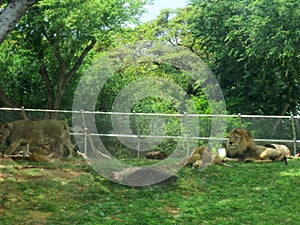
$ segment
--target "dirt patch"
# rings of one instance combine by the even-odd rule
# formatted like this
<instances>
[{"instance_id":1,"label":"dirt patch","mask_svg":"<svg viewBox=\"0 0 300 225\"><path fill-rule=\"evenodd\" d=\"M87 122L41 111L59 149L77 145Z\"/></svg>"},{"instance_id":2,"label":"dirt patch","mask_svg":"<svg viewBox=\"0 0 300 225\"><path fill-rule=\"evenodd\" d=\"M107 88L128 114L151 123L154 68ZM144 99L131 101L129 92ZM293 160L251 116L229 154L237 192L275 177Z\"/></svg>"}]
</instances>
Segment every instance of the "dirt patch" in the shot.
<instances>
[{"instance_id":1,"label":"dirt patch","mask_svg":"<svg viewBox=\"0 0 300 225\"><path fill-rule=\"evenodd\" d=\"M50 218L52 213L37 211L29 211L28 214L28 218L32 218L27 221L30 224L40 225L44 225L47 224L48 220L48 218Z\"/></svg>"},{"instance_id":2,"label":"dirt patch","mask_svg":"<svg viewBox=\"0 0 300 225\"><path fill-rule=\"evenodd\" d=\"M0 183L4 181L8 176L9 175L3 174L0 173Z\"/></svg>"},{"instance_id":3,"label":"dirt patch","mask_svg":"<svg viewBox=\"0 0 300 225\"><path fill-rule=\"evenodd\" d=\"M8 179L14 180L18 182L26 181L36 179L42 179L46 178L50 180L51 179L55 179L59 178L68 181L70 181L86 173L77 169L73 170L72 168L65 168L70 166L75 167L77 166L78 162L72 162L50 163L41 164L37 163L29 164L27 162L21 163L16 164L15 162L8 158L2 158L0 161L0 183L4 182Z\"/></svg>"},{"instance_id":4,"label":"dirt patch","mask_svg":"<svg viewBox=\"0 0 300 225\"><path fill-rule=\"evenodd\" d=\"M82 175L83 173L84 175L84 172L74 171L67 169L60 170L58 169L56 170L52 170L48 171L49 175L54 176L52 177L57 177L68 180L71 180Z\"/></svg>"},{"instance_id":5,"label":"dirt patch","mask_svg":"<svg viewBox=\"0 0 300 225\"><path fill-rule=\"evenodd\" d=\"M172 208L170 207L166 207L166 211L174 215L176 215L180 213L180 209L178 207Z\"/></svg>"},{"instance_id":6,"label":"dirt patch","mask_svg":"<svg viewBox=\"0 0 300 225\"><path fill-rule=\"evenodd\" d=\"M59 178L66 180L72 180L84 174L84 172L78 171L73 171L68 169L50 168L41 168L27 167L25 168L18 168L15 177L17 181L22 181L47 177L48 179Z\"/></svg>"},{"instance_id":7,"label":"dirt patch","mask_svg":"<svg viewBox=\"0 0 300 225\"><path fill-rule=\"evenodd\" d=\"M1 156L0 159L0 168L4 166L5 165L11 165L16 163L10 158L6 156Z\"/></svg>"}]
</instances>

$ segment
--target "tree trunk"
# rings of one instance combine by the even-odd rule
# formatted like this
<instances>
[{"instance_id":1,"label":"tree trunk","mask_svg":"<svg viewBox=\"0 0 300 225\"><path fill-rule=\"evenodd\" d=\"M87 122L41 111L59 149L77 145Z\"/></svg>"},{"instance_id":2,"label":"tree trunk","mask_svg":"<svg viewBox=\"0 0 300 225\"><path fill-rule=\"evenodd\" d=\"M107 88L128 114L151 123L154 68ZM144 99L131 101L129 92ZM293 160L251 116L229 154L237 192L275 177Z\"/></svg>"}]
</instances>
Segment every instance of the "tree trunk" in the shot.
<instances>
[{"instance_id":1,"label":"tree trunk","mask_svg":"<svg viewBox=\"0 0 300 225\"><path fill-rule=\"evenodd\" d=\"M61 105L65 90L65 89L67 85L71 79L76 73L82 64L84 59L87 55L93 48L96 43L96 39L93 38L90 42L86 47L78 58L75 64L69 72L67 72L66 63L62 57L60 53L59 47L57 47L55 52L55 56L60 66L60 79L58 85L58 89L56 97L54 104L53 109L57 110L61 108Z\"/></svg>"},{"instance_id":2,"label":"tree trunk","mask_svg":"<svg viewBox=\"0 0 300 225\"><path fill-rule=\"evenodd\" d=\"M0 19L0 44L6 39L8 35L14 28L17 23L20 19L31 6L38 2L38 0L31 0L33 1L25 0L14 0L7 4L7 5L2 13L1 12Z\"/></svg>"},{"instance_id":3,"label":"tree trunk","mask_svg":"<svg viewBox=\"0 0 300 225\"><path fill-rule=\"evenodd\" d=\"M282 120L283 119L278 119L275 123L272 130L272 135L275 133ZM283 106L283 109L281 113L281 116L284 116L288 109L289 109L290 105L289 103L285 103Z\"/></svg>"}]
</instances>

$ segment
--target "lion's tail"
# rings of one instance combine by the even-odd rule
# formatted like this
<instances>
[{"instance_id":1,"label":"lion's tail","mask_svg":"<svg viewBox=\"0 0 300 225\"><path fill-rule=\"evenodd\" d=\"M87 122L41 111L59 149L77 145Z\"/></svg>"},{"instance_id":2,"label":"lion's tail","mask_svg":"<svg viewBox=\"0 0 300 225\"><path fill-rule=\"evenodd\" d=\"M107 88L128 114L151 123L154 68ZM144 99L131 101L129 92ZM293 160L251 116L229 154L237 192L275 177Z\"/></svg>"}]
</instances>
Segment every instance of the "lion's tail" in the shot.
<instances>
[{"instance_id":1,"label":"lion's tail","mask_svg":"<svg viewBox=\"0 0 300 225\"><path fill-rule=\"evenodd\" d=\"M288 165L287 161L287 157L285 156L284 155L284 160L286 165Z\"/></svg>"}]
</instances>

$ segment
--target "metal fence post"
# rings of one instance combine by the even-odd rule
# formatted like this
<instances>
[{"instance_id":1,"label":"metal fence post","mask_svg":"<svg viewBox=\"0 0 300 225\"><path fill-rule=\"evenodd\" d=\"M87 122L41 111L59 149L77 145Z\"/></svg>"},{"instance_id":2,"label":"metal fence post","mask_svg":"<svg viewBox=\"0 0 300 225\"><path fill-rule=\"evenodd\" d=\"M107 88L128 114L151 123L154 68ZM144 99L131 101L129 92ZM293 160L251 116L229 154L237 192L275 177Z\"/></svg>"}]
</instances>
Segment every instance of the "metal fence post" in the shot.
<instances>
[{"instance_id":1,"label":"metal fence post","mask_svg":"<svg viewBox=\"0 0 300 225\"><path fill-rule=\"evenodd\" d=\"M87 154L87 132L88 130L85 126L84 131L84 152L86 156Z\"/></svg>"},{"instance_id":2,"label":"metal fence post","mask_svg":"<svg viewBox=\"0 0 300 225\"><path fill-rule=\"evenodd\" d=\"M133 111L134 120L135 126L136 124L136 128L138 139L137 146L138 154L138 158L141 158L141 145L140 141L141 141L140 139L141 137L139 124L137 119L135 111Z\"/></svg>"},{"instance_id":3,"label":"metal fence post","mask_svg":"<svg viewBox=\"0 0 300 225\"><path fill-rule=\"evenodd\" d=\"M26 107L22 106L22 115L24 120L28 120L28 118L26 114L25 108Z\"/></svg>"},{"instance_id":4,"label":"metal fence post","mask_svg":"<svg viewBox=\"0 0 300 225\"><path fill-rule=\"evenodd\" d=\"M84 113L82 108L81 110L81 115L84 128L84 152L86 156L87 154L87 142L88 128L86 126L85 118Z\"/></svg>"},{"instance_id":5,"label":"metal fence post","mask_svg":"<svg viewBox=\"0 0 300 225\"><path fill-rule=\"evenodd\" d=\"M292 130L293 136L293 145L294 151L293 150L294 154L295 156L297 152L296 151L297 146L296 145L297 142L296 131L294 117L292 114L291 117Z\"/></svg>"},{"instance_id":6,"label":"metal fence post","mask_svg":"<svg viewBox=\"0 0 300 225\"><path fill-rule=\"evenodd\" d=\"M189 138L188 127L187 118L187 114L188 113L184 112L183 123L184 123L186 138L186 153L188 157L190 155L189 146Z\"/></svg>"},{"instance_id":7,"label":"metal fence post","mask_svg":"<svg viewBox=\"0 0 300 225\"><path fill-rule=\"evenodd\" d=\"M238 118L240 127L242 127L243 123L241 113L238 113Z\"/></svg>"}]
</instances>

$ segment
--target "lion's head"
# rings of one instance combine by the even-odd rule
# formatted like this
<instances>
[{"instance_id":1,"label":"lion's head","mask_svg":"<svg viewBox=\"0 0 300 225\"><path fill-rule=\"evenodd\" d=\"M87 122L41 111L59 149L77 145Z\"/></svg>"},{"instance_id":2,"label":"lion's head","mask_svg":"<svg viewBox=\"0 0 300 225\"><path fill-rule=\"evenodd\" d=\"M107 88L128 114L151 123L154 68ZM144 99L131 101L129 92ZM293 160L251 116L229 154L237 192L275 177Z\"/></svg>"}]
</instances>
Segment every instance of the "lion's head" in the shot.
<instances>
[{"instance_id":1,"label":"lion's head","mask_svg":"<svg viewBox=\"0 0 300 225\"><path fill-rule=\"evenodd\" d=\"M252 136L250 132L244 129L240 128L237 128L230 132L229 136L229 140L227 141L226 148L226 152L228 157L233 158L243 156L247 150L250 146L254 145L253 137Z\"/></svg>"},{"instance_id":2,"label":"lion's head","mask_svg":"<svg viewBox=\"0 0 300 225\"><path fill-rule=\"evenodd\" d=\"M0 144L10 136L10 130L8 124L1 124L0 127Z\"/></svg>"}]
</instances>

